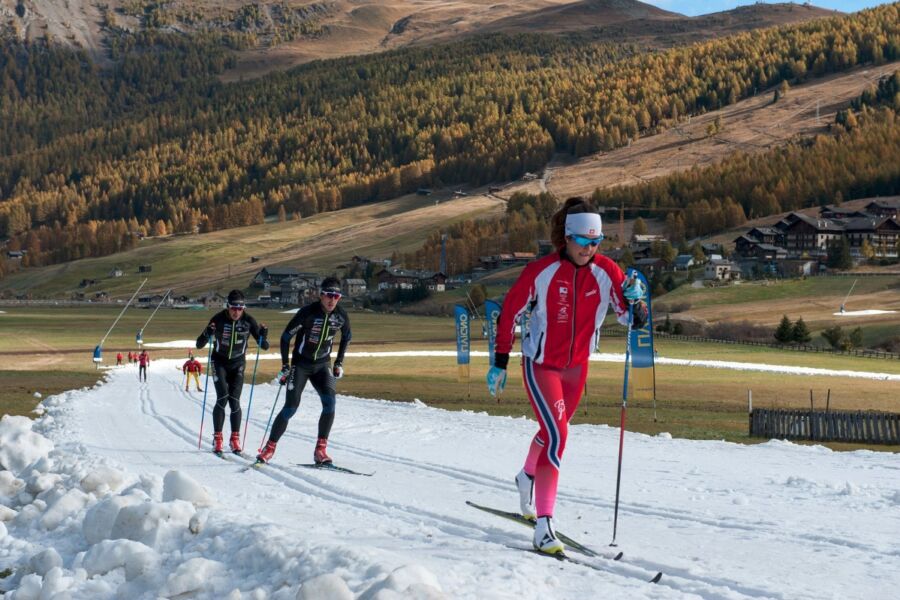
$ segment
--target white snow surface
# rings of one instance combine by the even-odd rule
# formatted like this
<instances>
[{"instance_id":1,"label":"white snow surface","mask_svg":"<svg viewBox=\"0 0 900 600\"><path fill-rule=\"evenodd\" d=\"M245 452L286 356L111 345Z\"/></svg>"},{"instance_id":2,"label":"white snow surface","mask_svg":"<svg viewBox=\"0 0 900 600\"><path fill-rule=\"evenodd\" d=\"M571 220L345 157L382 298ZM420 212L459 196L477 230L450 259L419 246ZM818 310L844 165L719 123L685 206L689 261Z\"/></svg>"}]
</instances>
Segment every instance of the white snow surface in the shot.
<instances>
[{"instance_id":1,"label":"white snow surface","mask_svg":"<svg viewBox=\"0 0 900 600\"><path fill-rule=\"evenodd\" d=\"M833 313L834 316L850 317L853 316L866 316L875 315L890 314L895 313L898 311L891 310L869 309L870 310L865 310L838 312Z\"/></svg>"},{"instance_id":2,"label":"white snow surface","mask_svg":"<svg viewBox=\"0 0 900 600\"><path fill-rule=\"evenodd\" d=\"M311 461L320 406L316 395L308 391L268 467L245 470L250 461L230 454L225 461L210 454L211 418L206 414L201 450L197 448L203 394L184 391L172 359L152 362L147 383L137 383L135 366L105 372L106 383L46 398L40 420L6 416L0 424L0 571L12 570L0 583L7 599L199 598L262 599L534 598L723 599L894 599L900 584L900 467L895 454L863 451L836 453L825 448L774 441L751 446L626 433L617 541L625 556L620 562L580 557L600 570L527 553L532 533L523 526L465 506L466 499L514 512L519 507L513 481L537 426L533 420L433 409L420 402L400 403L340 396L329 448L337 464L375 475L364 477L297 467ZM573 425L561 474L555 520L558 530L604 553L611 539L619 433L614 427ZM258 447L278 388L259 384L254 391L247 443L248 453ZM665 572L659 585L645 582L657 571Z\"/></svg>"}]
</instances>

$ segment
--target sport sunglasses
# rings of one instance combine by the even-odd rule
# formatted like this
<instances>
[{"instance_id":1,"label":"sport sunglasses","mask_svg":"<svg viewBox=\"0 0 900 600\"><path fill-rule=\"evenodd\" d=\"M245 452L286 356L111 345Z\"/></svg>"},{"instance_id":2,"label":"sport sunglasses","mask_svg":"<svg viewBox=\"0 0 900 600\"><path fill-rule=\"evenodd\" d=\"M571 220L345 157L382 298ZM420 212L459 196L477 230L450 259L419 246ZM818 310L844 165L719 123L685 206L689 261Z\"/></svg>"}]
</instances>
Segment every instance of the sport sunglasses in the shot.
<instances>
[{"instance_id":1,"label":"sport sunglasses","mask_svg":"<svg viewBox=\"0 0 900 600\"><path fill-rule=\"evenodd\" d=\"M332 299L339 299L343 296L340 292L332 291L322 291L321 294L326 297Z\"/></svg>"},{"instance_id":2,"label":"sport sunglasses","mask_svg":"<svg viewBox=\"0 0 900 600\"><path fill-rule=\"evenodd\" d=\"M567 237L582 247L597 246L602 242L605 236L601 234L598 238L589 238L584 236L576 235L571 235Z\"/></svg>"},{"instance_id":3,"label":"sport sunglasses","mask_svg":"<svg viewBox=\"0 0 900 600\"><path fill-rule=\"evenodd\" d=\"M228 308L234 310L244 310L245 306L244 304L236 303L232 304L228 304Z\"/></svg>"}]
</instances>

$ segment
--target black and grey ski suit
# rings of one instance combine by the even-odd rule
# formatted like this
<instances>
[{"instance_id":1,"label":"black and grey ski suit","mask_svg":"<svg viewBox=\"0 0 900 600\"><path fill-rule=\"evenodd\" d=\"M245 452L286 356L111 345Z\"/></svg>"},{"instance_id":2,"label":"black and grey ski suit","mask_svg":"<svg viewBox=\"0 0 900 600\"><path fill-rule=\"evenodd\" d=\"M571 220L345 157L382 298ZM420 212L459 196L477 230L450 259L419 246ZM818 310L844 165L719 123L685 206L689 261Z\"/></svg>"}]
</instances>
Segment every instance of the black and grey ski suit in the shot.
<instances>
[{"instance_id":1,"label":"black and grey ski suit","mask_svg":"<svg viewBox=\"0 0 900 600\"><path fill-rule=\"evenodd\" d=\"M301 395L307 381L311 382L322 402L322 410L319 421L318 438L327 438L334 420L336 402L333 369L330 359L334 338L339 331L341 338L334 366L341 366L351 337L350 321L347 314L339 305L331 314L326 314L320 301L302 307L289 322L281 337L281 352L283 365L291 364L284 406L273 423L270 440L277 442L286 429L288 422L298 409ZM290 364L288 358L291 341L296 336L296 340Z\"/></svg>"},{"instance_id":2,"label":"black and grey ski suit","mask_svg":"<svg viewBox=\"0 0 900 600\"><path fill-rule=\"evenodd\" d=\"M236 320L232 320L227 309L213 316L204 332L197 338L196 345L198 349L205 347L212 337L213 347L209 371L212 375L217 397L216 404L213 410L213 423L215 432L222 432L225 416L225 405L230 407L230 423L232 432L240 432L241 412L240 400L246 359L246 353L250 338L254 338L261 349L267 350L269 346L265 330L259 326L254 318L245 312ZM210 326L214 326L214 331L210 336Z\"/></svg>"}]
</instances>

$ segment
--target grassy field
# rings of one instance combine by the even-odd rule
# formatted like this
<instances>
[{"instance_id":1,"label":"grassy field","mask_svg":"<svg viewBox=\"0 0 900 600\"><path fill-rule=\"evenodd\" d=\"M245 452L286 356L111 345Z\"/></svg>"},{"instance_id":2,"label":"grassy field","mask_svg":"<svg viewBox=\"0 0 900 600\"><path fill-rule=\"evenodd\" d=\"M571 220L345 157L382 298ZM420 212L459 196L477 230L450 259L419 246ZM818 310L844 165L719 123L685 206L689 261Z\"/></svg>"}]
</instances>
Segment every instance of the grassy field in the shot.
<instances>
[{"instance_id":1,"label":"grassy field","mask_svg":"<svg viewBox=\"0 0 900 600\"><path fill-rule=\"evenodd\" d=\"M694 288L685 284L656 301L658 320L663 318L662 309L680 304L690 306L685 311L671 314L673 319L685 319L706 323L747 320L775 329L785 314L793 321L802 317L813 335L813 344L827 346L819 334L824 329L838 325L847 332L859 326L863 333L864 343L869 347L900 337L900 275L862 277L849 275L770 281L750 281L718 288ZM848 312L876 309L895 312L876 315L855 316L851 314L839 315L839 309L844 300ZM852 286L854 291L847 297Z\"/></svg>"},{"instance_id":2,"label":"grassy field","mask_svg":"<svg viewBox=\"0 0 900 600\"><path fill-rule=\"evenodd\" d=\"M177 235L143 240L132 250L101 258L84 259L47 267L28 269L0 280L0 290L15 294L27 292L36 298L69 298L73 292L84 292L89 296L100 289L117 298L129 298L144 276L137 274L138 265L152 265L152 271L143 292L173 289L177 295L247 287L253 275L265 266L289 265L308 272L331 273L355 255L389 259L394 251L407 252L418 249L428 236L438 228L463 220L501 214L505 206L501 199L477 195L454 199L449 191L426 196L408 195L385 202L320 214L298 221L276 222L200 235ZM108 275L115 266L121 268L128 276L114 279ZM83 278L97 280L98 284L85 289L78 287ZM259 262L251 262L251 256L259 257Z\"/></svg>"},{"instance_id":3,"label":"grassy field","mask_svg":"<svg viewBox=\"0 0 900 600\"><path fill-rule=\"evenodd\" d=\"M776 374L706 368L660 365L657 369L657 404L655 414L651 402L629 402L628 430L652 434L668 432L677 437L753 442L747 438L747 390L752 390L755 407L808 407L811 389L817 406L823 408L827 391L831 391L831 409L897 411L900 383L866 379ZM4 383L3 413L26 414L37 402L32 392L51 393L92 384L100 375L91 361L91 350L118 314L114 309L8 308L0 316L0 382ZM474 356L469 381L459 381L454 358L404 357L350 357L345 361L346 375L339 383L339 393L401 401L419 400L433 406L518 416L531 414L514 359L508 387L499 402L487 395L483 381L488 359ZM353 338L350 351L447 350L455 349L453 319L352 311ZM660 357L723 360L900 374L900 360L878 360L718 344L700 344L661 339L656 343ZM621 400L622 363L592 363L586 396L573 422L618 425ZM144 332L145 343L196 338L213 312L209 311L183 311L161 310ZM144 325L150 311L128 310L104 346L104 365L114 364L115 351L134 349L134 333ZM276 333L287 323L289 315L276 311L252 311ZM258 380L268 381L278 372L280 360L260 361ZM624 352L624 338L608 337L601 342L601 352ZM149 350L154 358L182 358L187 350ZM487 350L485 340L473 339L473 350ZM896 451L900 448L873 448Z\"/></svg>"}]
</instances>

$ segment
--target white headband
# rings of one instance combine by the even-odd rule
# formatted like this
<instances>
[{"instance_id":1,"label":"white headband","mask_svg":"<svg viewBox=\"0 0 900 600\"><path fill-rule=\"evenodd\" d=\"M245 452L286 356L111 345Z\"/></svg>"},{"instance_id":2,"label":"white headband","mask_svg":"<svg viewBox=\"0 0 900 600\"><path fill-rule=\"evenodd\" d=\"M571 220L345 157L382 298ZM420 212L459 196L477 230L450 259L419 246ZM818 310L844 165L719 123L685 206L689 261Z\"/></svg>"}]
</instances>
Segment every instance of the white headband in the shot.
<instances>
[{"instance_id":1,"label":"white headband","mask_svg":"<svg viewBox=\"0 0 900 600\"><path fill-rule=\"evenodd\" d=\"M601 216L596 213L574 213L566 216L565 231L565 236L578 235L594 238L599 237L602 231L602 225Z\"/></svg>"}]
</instances>

